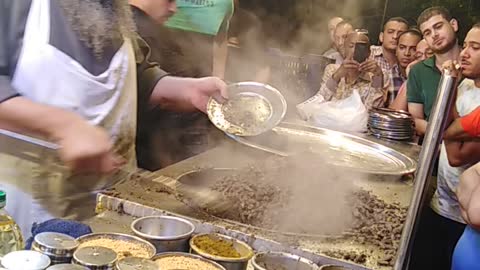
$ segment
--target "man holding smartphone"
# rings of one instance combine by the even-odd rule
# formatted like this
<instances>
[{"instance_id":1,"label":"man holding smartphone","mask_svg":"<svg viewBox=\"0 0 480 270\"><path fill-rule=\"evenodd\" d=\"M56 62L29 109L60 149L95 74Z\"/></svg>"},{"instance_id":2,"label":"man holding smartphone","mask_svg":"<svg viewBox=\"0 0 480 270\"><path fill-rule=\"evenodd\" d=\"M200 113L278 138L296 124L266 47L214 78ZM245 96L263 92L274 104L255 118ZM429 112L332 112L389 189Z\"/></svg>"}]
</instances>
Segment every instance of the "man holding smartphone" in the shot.
<instances>
[{"instance_id":1,"label":"man holding smartphone","mask_svg":"<svg viewBox=\"0 0 480 270\"><path fill-rule=\"evenodd\" d=\"M365 33L353 32L347 35L344 46L346 58L341 65L333 64L326 67L324 77L325 82L316 96L321 95L326 101L333 100L339 100L347 98L352 94L354 90L357 90L361 97L363 102L368 109L375 107L383 107L385 104L386 92L383 81L384 77L382 70L375 60L369 59L370 55L370 41L368 37Z\"/></svg>"}]
</instances>

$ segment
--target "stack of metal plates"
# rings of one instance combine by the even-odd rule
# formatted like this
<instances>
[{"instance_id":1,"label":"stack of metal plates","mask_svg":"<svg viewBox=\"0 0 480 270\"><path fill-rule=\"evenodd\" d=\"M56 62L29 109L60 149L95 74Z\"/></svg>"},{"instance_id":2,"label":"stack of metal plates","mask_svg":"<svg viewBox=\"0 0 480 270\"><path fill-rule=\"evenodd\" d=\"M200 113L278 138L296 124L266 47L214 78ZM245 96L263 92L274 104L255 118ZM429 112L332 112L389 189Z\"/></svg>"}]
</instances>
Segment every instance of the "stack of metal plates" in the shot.
<instances>
[{"instance_id":1,"label":"stack of metal plates","mask_svg":"<svg viewBox=\"0 0 480 270\"><path fill-rule=\"evenodd\" d=\"M415 128L414 121L410 113L405 111L401 111L393 110L385 108L373 108L370 112L369 116L368 125L368 129L370 133L377 137L395 140L406 141L412 140L414 136L415 132Z\"/></svg>"}]
</instances>

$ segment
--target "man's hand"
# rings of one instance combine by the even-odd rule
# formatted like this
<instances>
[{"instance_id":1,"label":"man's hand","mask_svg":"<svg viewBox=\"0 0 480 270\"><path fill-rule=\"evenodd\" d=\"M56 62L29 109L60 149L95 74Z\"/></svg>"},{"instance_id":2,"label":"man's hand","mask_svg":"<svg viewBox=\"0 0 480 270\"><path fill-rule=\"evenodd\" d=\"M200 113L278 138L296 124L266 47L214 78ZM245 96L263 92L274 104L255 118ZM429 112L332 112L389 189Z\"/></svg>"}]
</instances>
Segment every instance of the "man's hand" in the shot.
<instances>
[{"instance_id":1,"label":"man's hand","mask_svg":"<svg viewBox=\"0 0 480 270\"><path fill-rule=\"evenodd\" d=\"M125 163L123 159L111 151L113 146L109 136L104 129L91 125L82 119L78 119L66 124L64 127L54 132L54 141L61 146L59 154L61 159L70 169L76 173L98 173L105 174L112 173Z\"/></svg>"},{"instance_id":2,"label":"man's hand","mask_svg":"<svg viewBox=\"0 0 480 270\"><path fill-rule=\"evenodd\" d=\"M383 76L383 74L382 70L379 66L375 60L368 60L360 64L359 69L360 71L365 72L370 72L374 74L376 76Z\"/></svg>"},{"instance_id":3,"label":"man's hand","mask_svg":"<svg viewBox=\"0 0 480 270\"><path fill-rule=\"evenodd\" d=\"M50 139L61 146L59 155L63 162L76 173L107 173L112 172L119 166L123 164L122 160L112 153L112 145L109 136L104 130L89 124L82 118L78 115L72 112L55 107L34 102L24 97L18 96L0 103L0 121L3 125L1 126L16 132L37 136L44 138Z\"/></svg>"},{"instance_id":4,"label":"man's hand","mask_svg":"<svg viewBox=\"0 0 480 270\"><path fill-rule=\"evenodd\" d=\"M360 66L360 65L357 61L348 59L345 59L341 65L338 69L333 75L332 78L338 83L341 79L347 75L348 71L354 70L358 70Z\"/></svg>"},{"instance_id":5,"label":"man's hand","mask_svg":"<svg viewBox=\"0 0 480 270\"><path fill-rule=\"evenodd\" d=\"M442 68L444 71L449 73L452 77L459 78L461 75L461 67L457 60L448 60L443 63Z\"/></svg>"},{"instance_id":6,"label":"man's hand","mask_svg":"<svg viewBox=\"0 0 480 270\"><path fill-rule=\"evenodd\" d=\"M190 92L188 91L190 101L193 106L202 112L206 112L208 100L213 97L219 102L223 103L226 98L228 98L227 91L227 85L223 81L218 78L214 77L204 77L206 78L193 79Z\"/></svg>"},{"instance_id":7,"label":"man's hand","mask_svg":"<svg viewBox=\"0 0 480 270\"><path fill-rule=\"evenodd\" d=\"M220 79L215 77L195 78L184 78L168 76L161 79L156 85L151 97L151 103L155 105L159 105L164 108L179 111L188 111L199 110L206 113L207 104L210 97L213 97L220 102L227 98L226 84Z\"/></svg>"}]
</instances>

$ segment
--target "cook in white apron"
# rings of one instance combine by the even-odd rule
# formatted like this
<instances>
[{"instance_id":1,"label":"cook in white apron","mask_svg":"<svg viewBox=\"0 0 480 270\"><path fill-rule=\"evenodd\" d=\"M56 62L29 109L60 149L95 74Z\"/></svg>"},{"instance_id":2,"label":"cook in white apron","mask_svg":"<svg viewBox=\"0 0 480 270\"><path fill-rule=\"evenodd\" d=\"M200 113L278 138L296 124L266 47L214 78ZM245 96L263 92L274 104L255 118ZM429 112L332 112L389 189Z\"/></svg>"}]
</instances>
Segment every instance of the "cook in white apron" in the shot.
<instances>
[{"instance_id":1,"label":"cook in white apron","mask_svg":"<svg viewBox=\"0 0 480 270\"><path fill-rule=\"evenodd\" d=\"M61 51L49 44L50 30L50 0L32 0L25 31L22 51L11 83L21 95L36 102L48 104L76 112L92 124L101 126L109 131L115 143L115 150L128 161L128 168L135 166L135 153L134 149L137 105L136 66L132 42L127 39L114 56L107 70L98 76L94 76L73 59ZM7 208L20 226L26 238L30 235L30 229L33 222L41 222L56 217L81 220L94 214L95 193L121 179L116 179L97 176L71 176L68 172L54 171L46 164L37 164L0 153L0 189L6 190L8 198ZM42 148L37 152L42 157Z\"/></svg>"}]
</instances>

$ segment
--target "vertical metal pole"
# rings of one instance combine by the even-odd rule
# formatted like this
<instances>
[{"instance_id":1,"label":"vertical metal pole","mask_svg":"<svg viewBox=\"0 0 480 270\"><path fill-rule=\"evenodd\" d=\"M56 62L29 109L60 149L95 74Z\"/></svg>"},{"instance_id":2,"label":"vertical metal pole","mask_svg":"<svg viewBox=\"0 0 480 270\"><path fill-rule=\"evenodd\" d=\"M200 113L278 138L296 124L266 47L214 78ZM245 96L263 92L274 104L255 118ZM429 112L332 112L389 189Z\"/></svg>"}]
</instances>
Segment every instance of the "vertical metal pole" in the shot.
<instances>
[{"instance_id":1,"label":"vertical metal pole","mask_svg":"<svg viewBox=\"0 0 480 270\"><path fill-rule=\"evenodd\" d=\"M418 165L415 177L414 191L413 196L407 215L403 230L397 257L394 268L396 270L404 270L408 268L408 259L412 244L412 240L417 228L422 207L425 203L427 194L427 190L430 185L429 181L435 159L437 158L439 146L442 140L443 134L451 105L454 96L456 84L456 78L452 77L448 71L444 71L438 87L436 102L433 107L423 145L420 153Z\"/></svg>"},{"instance_id":2,"label":"vertical metal pole","mask_svg":"<svg viewBox=\"0 0 480 270\"><path fill-rule=\"evenodd\" d=\"M386 16L389 2L389 0L385 0L383 13L382 20L380 27L380 33L382 32L384 24L386 20Z\"/></svg>"}]
</instances>

